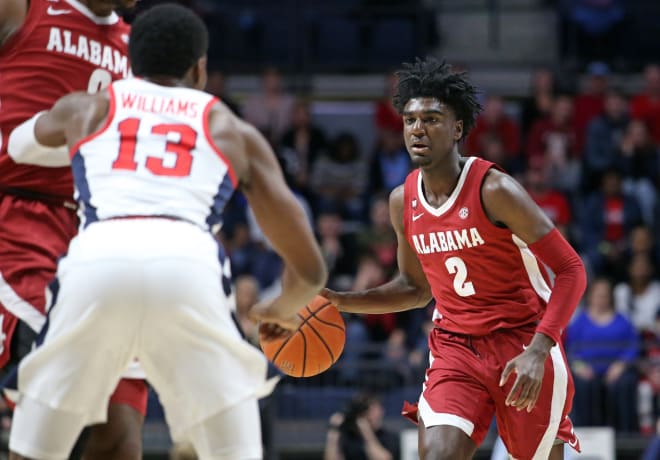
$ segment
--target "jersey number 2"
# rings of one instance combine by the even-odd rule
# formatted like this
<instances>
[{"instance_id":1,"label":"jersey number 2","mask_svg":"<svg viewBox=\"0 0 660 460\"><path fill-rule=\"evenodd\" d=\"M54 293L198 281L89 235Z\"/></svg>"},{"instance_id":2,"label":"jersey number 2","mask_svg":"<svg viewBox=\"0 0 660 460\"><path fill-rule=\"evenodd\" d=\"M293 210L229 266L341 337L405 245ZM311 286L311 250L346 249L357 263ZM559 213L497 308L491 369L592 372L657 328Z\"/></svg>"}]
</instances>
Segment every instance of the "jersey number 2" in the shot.
<instances>
[{"instance_id":1,"label":"jersey number 2","mask_svg":"<svg viewBox=\"0 0 660 460\"><path fill-rule=\"evenodd\" d=\"M445 261L445 266L450 274L455 274L453 285L455 292L462 297L467 297L475 294L476 292L472 282L467 281L467 268L463 260L459 257L454 256L449 258Z\"/></svg>"},{"instance_id":2,"label":"jersey number 2","mask_svg":"<svg viewBox=\"0 0 660 460\"><path fill-rule=\"evenodd\" d=\"M166 166L164 159L154 156L146 156L145 167L155 175L177 177L185 177L190 175L193 158L191 151L195 148L198 133L188 125L180 124L159 124L152 127L151 134L167 136L171 134L179 135L177 141L167 140L164 151L175 155L175 160L173 166ZM140 122L138 118L129 118L117 124L120 135L120 147L118 156L112 165L112 169L129 170L135 171L139 165L135 161L137 138Z\"/></svg>"}]
</instances>

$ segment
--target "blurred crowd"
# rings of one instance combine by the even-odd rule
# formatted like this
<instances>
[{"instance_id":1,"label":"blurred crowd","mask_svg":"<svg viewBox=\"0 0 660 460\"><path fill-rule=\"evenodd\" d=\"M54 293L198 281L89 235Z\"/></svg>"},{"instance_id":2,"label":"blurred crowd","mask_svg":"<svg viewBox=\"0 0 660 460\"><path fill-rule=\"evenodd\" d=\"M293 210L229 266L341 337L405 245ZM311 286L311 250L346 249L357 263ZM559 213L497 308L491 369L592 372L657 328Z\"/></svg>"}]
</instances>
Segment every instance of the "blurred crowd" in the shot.
<instances>
[{"instance_id":1,"label":"blurred crowd","mask_svg":"<svg viewBox=\"0 0 660 460\"><path fill-rule=\"evenodd\" d=\"M483 113L461 147L465 155L478 155L497 163L519 180L582 256L590 277L589 291L564 337L576 384L574 417L578 425L611 425L623 432L652 431L658 416L660 387L660 282L657 269L660 258L660 66L651 64L644 69L644 86L637 94L627 94L611 84L610 68L602 62L592 62L580 84L567 85L546 68L535 73L528 97L511 101L498 94L482 94ZM369 288L388 280L396 271L396 239L389 221L388 193L403 181L412 167L403 143L401 119L390 104L397 77L389 74L382 99L373 103L373 127L377 139L371 151L361 151L360 132L345 131L331 137L314 120L312 103L288 92L277 69L271 67L262 73L261 90L238 103L225 93L223 74L212 72L208 88L243 117L258 126L272 144L288 182L313 221L330 273L329 287L340 290ZM347 345L332 383L380 389L420 382L427 362L427 337L433 305L421 310L387 315L347 315ZM231 201L220 235L231 257L239 304L247 305L277 289L281 263L264 238L240 193Z\"/></svg>"}]
</instances>

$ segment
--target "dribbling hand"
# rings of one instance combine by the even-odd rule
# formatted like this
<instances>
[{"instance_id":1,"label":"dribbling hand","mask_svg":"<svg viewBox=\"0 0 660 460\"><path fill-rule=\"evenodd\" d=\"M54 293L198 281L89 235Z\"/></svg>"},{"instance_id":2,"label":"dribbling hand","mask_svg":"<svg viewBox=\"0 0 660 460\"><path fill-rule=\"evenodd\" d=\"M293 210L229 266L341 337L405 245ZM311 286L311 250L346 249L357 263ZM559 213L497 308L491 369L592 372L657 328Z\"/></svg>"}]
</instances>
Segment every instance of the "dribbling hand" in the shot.
<instances>
[{"instance_id":1,"label":"dribbling hand","mask_svg":"<svg viewBox=\"0 0 660 460\"><path fill-rule=\"evenodd\" d=\"M252 320L259 323L259 331L260 339L267 341L282 338L291 335L301 325L301 320L298 315L288 316L282 316L280 312L281 310L278 306L277 299L269 301L256 303L249 311L248 315Z\"/></svg>"}]
</instances>

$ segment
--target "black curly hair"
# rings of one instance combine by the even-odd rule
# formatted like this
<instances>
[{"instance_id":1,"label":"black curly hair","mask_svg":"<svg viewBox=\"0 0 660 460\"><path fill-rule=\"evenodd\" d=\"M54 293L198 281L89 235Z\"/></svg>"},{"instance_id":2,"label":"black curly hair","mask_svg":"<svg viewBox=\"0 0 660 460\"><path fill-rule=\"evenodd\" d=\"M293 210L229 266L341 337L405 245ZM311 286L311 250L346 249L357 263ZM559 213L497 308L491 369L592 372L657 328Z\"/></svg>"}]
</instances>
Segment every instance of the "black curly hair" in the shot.
<instances>
[{"instance_id":1,"label":"black curly hair","mask_svg":"<svg viewBox=\"0 0 660 460\"><path fill-rule=\"evenodd\" d=\"M477 89L468 81L466 72L454 72L451 66L444 61L439 61L434 58L428 58L424 60L417 58L414 63L402 63L402 69L396 72L399 80L396 94L392 97L394 106L399 113L403 113L404 107L410 99L428 97L435 98L452 108L457 120L463 120L463 139L474 125L476 117L482 108L477 99Z\"/></svg>"},{"instance_id":2,"label":"black curly hair","mask_svg":"<svg viewBox=\"0 0 660 460\"><path fill-rule=\"evenodd\" d=\"M133 73L137 76L164 76L180 78L202 57L207 53L209 40L206 26L199 16L191 10L178 4L168 3L153 7L138 16L132 24L129 45L129 56Z\"/></svg>"}]
</instances>

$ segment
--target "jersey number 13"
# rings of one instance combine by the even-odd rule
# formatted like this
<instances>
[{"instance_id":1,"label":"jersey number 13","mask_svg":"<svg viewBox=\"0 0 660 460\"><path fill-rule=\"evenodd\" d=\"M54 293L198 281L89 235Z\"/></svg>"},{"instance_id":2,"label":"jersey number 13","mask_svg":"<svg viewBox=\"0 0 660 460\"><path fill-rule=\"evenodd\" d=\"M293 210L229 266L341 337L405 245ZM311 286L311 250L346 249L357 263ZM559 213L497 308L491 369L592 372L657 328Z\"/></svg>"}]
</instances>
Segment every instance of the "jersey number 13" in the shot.
<instances>
[{"instance_id":1,"label":"jersey number 13","mask_svg":"<svg viewBox=\"0 0 660 460\"><path fill-rule=\"evenodd\" d=\"M152 127L151 134L168 136L163 154L174 154L174 164L166 165L165 157L161 157L149 155L145 158L144 166L152 173L157 176L186 177L190 175L193 159L192 151L195 147L197 139L197 133L192 127L182 124L157 124ZM112 165L112 169L136 171L138 167L136 156L137 137L141 120L136 118L129 118L117 124L120 135L120 144L119 153ZM172 136L178 140L171 140Z\"/></svg>"}]
</instances>

